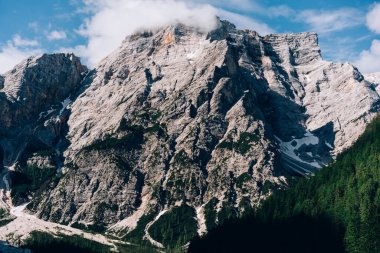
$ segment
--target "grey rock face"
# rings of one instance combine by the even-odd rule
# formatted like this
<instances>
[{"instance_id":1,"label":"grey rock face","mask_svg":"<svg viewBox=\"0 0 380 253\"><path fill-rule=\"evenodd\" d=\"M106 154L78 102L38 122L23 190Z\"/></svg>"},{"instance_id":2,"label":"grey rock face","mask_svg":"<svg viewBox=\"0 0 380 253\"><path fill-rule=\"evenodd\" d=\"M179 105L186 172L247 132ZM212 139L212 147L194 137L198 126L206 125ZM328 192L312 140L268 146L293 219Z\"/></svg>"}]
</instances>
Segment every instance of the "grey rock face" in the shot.
<instances>
[{"instance_id":1,"label":"grey rock face","mask_svg":"<svg viewBox=\"0 0 380 253\"><path fill-rule=\"evenodd\" d=\"M212 200L217 211L228 204L240 212L248 205L255 207L275 188L284 187L287 175L296 174L304 175L316 171L355 141L378 110L379 96L372 84L366 81L356 68L348 64L333 64L322 59L316 33L259 36L255 31L239 31L230 23L222 22L218 29L208 34L203 34L191 28L180 25L171 26L156 32L148 32L128 37L119 49L101 62L85 80L86 88L72 104L67 138L71 144L64 153L66 166L64 177L31 204L31 209L43 218L66 223L80 222L97 225L100 221L106 227L119 222L116 226L134 228L140 217L155 210L165 210L185 202L198 210Z\"/></svg>"},{"instance_id":2,"label":"grey rock face","mask_svg":"<svg viewBox=\"0 0 380 253\"><path fill-rule=\"evenodd\" d=\"M204 224L205 210L209 205L217 213L227 206L239 214L249 207L255 207L275 189L286 186L286 177L294 174L305 175L315 172L355 141L378 110L379 98L375 83L367 81L354 66L347 64L333 64L322 59L316 33L271 35L262 37L253 31L240 31L228 22L221 22L219 28L208 34L201 33L195 29L181 25L170 26L155 32L146 32L127 37L119 49L105 59L83 79L84 68L76 57L62 54L28 59L6 74L0 94L1 131L12 137L0 139L5 163L12 164L21 157L27 165L48 168L52 166L62 169L63 175L35 195L28 208L44 219L67 224L82 223L100 229L107 228L111 231L122 229L132 230L143 215L162 212L185 202L197 210L197 219L201 231L205 231ZM54 151L55 155L43 155L38 152L47 148Z\"/></svg>"},{"instance_id":3,"label":"grey rock face","mask_svg":"<svg viewBox=\"0 0 380 253\"><path fill-rule=\"evenodd\" d=\"M0 75L0 89L3 89L4 87L4 77Z\"/></svg>"},{"instance_id":4,"label":"grey rock face","mask_svg":"<svg viewBox=\"0 0 380 253\"><path fill-rule=\"evenodd\" d=\"M44 146L47 148L52 146L52 144L59 135L57 125L59 122L53 117L53 125L43 121L47 117L57 115L61 107L60 103L72 94L74 94L79 87L86 68L82 66L79 59L73 55L63 54L45 55L47 54L36 57L32 57L24 61L18 65L12 70L6 73L3 79L3 87L0 91L0 133L2 137L0 142L1 148L4 154L4 164L9 166L17 162L26 148L34 146L38 149Z\"/></svg>"},{"instance_id":5,"label":"grey rock face","mask_svg":"<svg viewBox=\"0 0 380 253\"><path fill-rule=\"evenodd\" d=\"M2 94L7 100L11 107L18 110L8 116L14 118L2 119L2 123L6 128L14 127L30 121L40 112L48 108L53 104L61 102L73 92L77 88L81 81L82 77L82 73L87 70L82 66L78 58L72 55L61 54L49 55L46 54L39 57L32 57L22 62L9 72L5 74L4 83L4 87L2 90ZM6 115L4 112L2 115Z\"/></svg>"},{"instance_id":6,"label":"grey rock face","mask_svg":"<svg viewBox=\"0 0 380 253\"><path fill-rule=\"evenodd\" d=\"M367 81L371 83L375 86L377 92L379 93L380 91L380 72L376 72L378 73L373 73L367 74L364 76Z\"/></svg>"},{"instance_id":7,"label":"grey rock face","mask_svg":"<svg viewBox=\"0 0 380 253\"><path fill-rule=\"evenodd\" d=\"M211 42L206 36L191 28L180 25L166 28L154 34L135 35L128 38L119 50L99 64L95 71L86 82L91 84L71 106L68 138L71 144L65 153L66 163L73 163L77 170L67 169L67 173L58 185L36 202L33 207L41 217L62 222L83 222L94 225L99 221L98 210L107 207L101 219L108 226L132 215L143 204L148 212L151 207L168 208L185 201L197 208L215 197L220 201L218 209L226 202L232 201L237 208L247 202L254 207L269 194L271 188L285 184L285 178L275 174L275 144L265 136L271 135L259 106L256 92L253 84L256 79L246 75L240 68L238 45L229 44L224 36ZM64 201L62 196L69 198Z\"/></svg>"},{"instance_id":8,"label":"grey rock face","mask_svg":"<svg viewBox=\"0 0 380 253\"><path fill-rule=\"evenodd\" d=\"M347 64L336 64L322 60L316 36L313 32L294 35L272 35L264 38L269 44L269 54L263 56L264 75L272 91L280 95L280 100L274 100L274 106L269 113L274 122L275 134L279 141L284 166L302 172L303 168L308 167L304 162L315 167L320 167L327 163L330 155L334 156L351 145L360 135L369 121L374 117L379 105L379 96L372 84L368 83L354 66ZM289 102L293 105L287 106L283 105Z\"/></svg>"}]
</instances>

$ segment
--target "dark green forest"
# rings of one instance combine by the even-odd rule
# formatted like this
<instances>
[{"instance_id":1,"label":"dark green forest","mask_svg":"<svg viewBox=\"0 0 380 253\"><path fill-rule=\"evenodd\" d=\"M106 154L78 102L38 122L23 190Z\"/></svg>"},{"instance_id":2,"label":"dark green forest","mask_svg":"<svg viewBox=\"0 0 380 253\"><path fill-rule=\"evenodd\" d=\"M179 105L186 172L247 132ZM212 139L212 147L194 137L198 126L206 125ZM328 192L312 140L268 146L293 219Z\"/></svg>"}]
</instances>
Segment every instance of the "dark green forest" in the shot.
<instances>
[{"instance_id":1,"label":"dark green forest","mask_svg":"<svg viewBox=\"0 0 380 253\"><path fill-rule=\"evenodd\" d=\"M68 252L73 253L101 253L110 252L110 247L84 238L76 235L70 236L61 235L57 237L44 232L34 231L25 242L24 248L30 249L35 253L48 253L52 252L59 253L64 253Z\"/></svg>"},{"instance_id":2,"label":"dark green forest","mask_svg":"<svg viewBox=\"0 0 380 253\"><path fill-rule=\"evenodd\" d=\"M336 161L313 176L307 179L295 180L289 183L289 189L275 192L268 200L264 202L260 209L240 219L229 220L222 225L217 227L204 237L192 240L189 249L189 253L202 252L273 252L345 252L376 253L380 252L380 190L379 186L380 178L380 117L377 117L367 128L365 132L353 146L338 156Z\"/></svg>"},{"instance_id":3,"label":"dark green forest","mask_svg":"<svg viewBox=\"0 0 380 253\"><path fill-rule=\"evenodd\" d=\"M289 186L287 190L277 190L257 211L252 211L241 218L230 218L214 228L203 238L196 237L191 241L188 251L190 253L235 252L239 253L250 252L289 252L296 253L321 252L376 253L380 252L380 191L379 187L380 177L380 116L367 127L365 132L353 146L338 156L335 162L309 178L305 179L296 178L289 180ZM174 209L166 214L150 228L150 234L157 240L164 243L168 248L170 252L181 252L184 244L196 234L196 224L192 218L195 214L193 210L185 205ZM37 252L106 252L110 252L111 248L79 237L70 237L62 236L57 238L44 233L36 232L28 240L26 246ZM136 241L137 244L128 245L118 245L118 250L122 252L159 252L148 245L141 244Z\"/></svg>"}]
</instances>

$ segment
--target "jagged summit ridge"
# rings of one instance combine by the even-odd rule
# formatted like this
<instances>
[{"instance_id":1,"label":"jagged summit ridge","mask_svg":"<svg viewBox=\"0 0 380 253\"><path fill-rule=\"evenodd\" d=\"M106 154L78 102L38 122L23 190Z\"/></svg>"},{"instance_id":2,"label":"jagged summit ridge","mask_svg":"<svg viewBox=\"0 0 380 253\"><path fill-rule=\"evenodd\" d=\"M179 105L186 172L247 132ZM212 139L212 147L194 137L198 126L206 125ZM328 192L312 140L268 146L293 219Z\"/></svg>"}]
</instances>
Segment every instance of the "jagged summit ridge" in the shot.
<instances>
[{"instance_id":1,"label":"jagged summit ridge","mask_svg":"<svg viewBox=\"0 0 380 253\"><path fill-rule=\"evenodd\" d=\"M117 212L106 211L103 218L110 224L130 216L140 207L160 206L161 210L186 202L197 208L217 198L216 211L229 203L239 210L246 200L252 205L256 205L269 194L269 189L281 186L287 173L306 174L314 171L330 161L331 157L352 143L372 118L379 98L353 66L336 64L322 60L316 33L260 36L255 32L238 30L228 23L222 23L218 29L207 34L182 25L170 26L158 31L142 33L128 37L119 49L101 62L92 74L87 77L88 88L73 102L68 123L68 138L71 144L65 152L66 163L75 163L80 169L74 171L69 169L59 188L71 196L71 204L60 201L62 192L53 190L46 195L44 202L36 203L35 210L43 217L48 219L59 209L63 211L58 221L65 222L79 221L94 222L97 203L104 201L107 192L107 202L115 203L119 208ZM96 147L105 141L127 138L135 136L138 145L131 150L114 146L103 150ZM116 156L129 169L125 171L114 160ZM155 188L159 188L159 198L152 194ZM123 181L114 175L122 175L129 180ZM46 202L54 207L50 210L46 210ZM80 201L84 196L92 196L84 202ZM78 208L72 213L72 202ZM120 196L126 196L128 203L124 202ZM115 185L125 185L120 191ZM100 180L105 173L110 177ZM71 182L83 182L80 186Z\"/></svg>"},{"instance_id":2,"label":"jagged summit ridge","mask_svg":"<svg viewBox=\"0 0 380 253\"><path fill-rule=\"evenodd\" d=\"M274 49L278 52L281 59L295 66L300 65L309 64L313 62L322 60L320 47L318 43L318 34L310 32L306 32L304 33L286 34L282 34L268 35L264 37L264 41L266 41L272 45Z\"/></svg>"},{"instance_id":3,"label":"jagged summit ridge","mask_svg":"<svg viewBox=\"0 0 380 253\"><path fill-rule=\"evenodd\" d=\"M378 73L374 73L366 74L364 77L366 80L373 84L376 89L376 90L380 95L379 91L380 93L380 72L376 72Z\"/></svg>"},{"instance_id":4,"label":"jagged summit ridge","mask_svg":"<svg viewBox=\"0 0 380 253\"><path fill-rule=\"evenodd\" d=\"M79 88L83 75L88 70L80 63L80 59L71 54L57 54L49 55L46 54L29 58L18 65L12 70L6 73L3 78L2 88L0 90L0 114L2 115L0 119L0 133L3 137L0 142L1 146L0 149L4 152L3 163L7 165L12 165L16 163L29 144L29 142L35 144L39 142L44 143L49 146L53 140L59 133L54 130L54 122L48 123L43 127L37 127L38 124L45 112L53 113L55 105L56 107ZM39 136L34 139L33 135Z\"/></svg>"},{"instance_id":5,"label":"jagged summit ridge","mask_svg":"<svg viewBox=\"0 0 380 253\"><path fill-rule=\"evenodd\" d=\"M241 213L251 207L256 207L276 189L286 186L286 178L293 175L309 175L331 161L332 157L353 143L378 111L379 96L373 83L366 81L357 69L349 64L336 64L322 60L317 34L311 33L270 35L261 38L255 31L239 30L228 22L220 21L220 26L209 34L180 24L157 30L144 32L127 37L118 49L98 64L94 70L85 73L85 68L73 57L67 55L53 56L55 65L47 58L30 65L38 75L47 75L46 87L57 86L56 78L61 74L67 90L55 99L40 99L42 105L34 110L35 125L39 131L31 131L32 141L19 146L17 152L8 148L6 154L22 153L19 169L23 170L26 163L38 167L51 166L62 172L62 176L38 192L27 207L39 217L51 221L74 225L82 224L104 230L129 232L138 226L138 221L149 214L153 217L143 229L145 238L153 240L148 231L159 217L175 207L187 205L194 211L197 224L202 233L211 228L204 225L206 220L208 225L220 222L226 209ZM25 93L11 90L11 86L27 90L31 86L6 80L22 80L24 62L20 69L5 75L4 86L11 101L24 101ZM54 154L43 152L39 145L30 145L37 140L42 142L43 150L53 150ZM51 76L44 72L51 64L56 71ZM49 98L57 91L46 89ZM52 112L49 107L54 103L58 104ZM3 149L9 145L1 142Z\"/></svg>"}]
</instances>

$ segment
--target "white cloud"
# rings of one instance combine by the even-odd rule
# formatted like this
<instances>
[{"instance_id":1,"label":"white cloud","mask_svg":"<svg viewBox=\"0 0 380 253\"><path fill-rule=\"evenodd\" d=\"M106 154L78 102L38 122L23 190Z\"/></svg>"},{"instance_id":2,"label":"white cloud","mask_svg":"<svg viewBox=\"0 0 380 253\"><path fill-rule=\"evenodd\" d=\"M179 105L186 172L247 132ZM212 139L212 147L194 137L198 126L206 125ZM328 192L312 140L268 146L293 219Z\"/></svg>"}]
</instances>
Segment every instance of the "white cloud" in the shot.
<instances>
[{"instance_id":1,"label":"white cloud","mask_svg":"<svg viewBox=\"0 0 380 253\"><path fill-rule=\"evenodd\" d=\"M224 9L219 9L218 11L218 15L222 18L226 19L234 24L240 29L248 29L256 31L261 35L265 35L273 33L275 33L275 31L266 24L255 20L246 16L227 11L223 10Z\"/></svg>"},{"instance_id":2,"label":"white cloud","mask_svg":"<svg viewBox=\"0 0 380 253\"><path fill-rule=\"evenodd\" d=\"M218 1L192 0L188 1L182 0L82 0L85 4L81 11L85 10L93 14L91 18L87 19L77 32L88 39L87 45L81 45L65 50L70 50L82 57L88 65L93 66L119 46L126 36L142 29L153 29L179 22L196 27L206 32L216 28L217 23L216 18L217 15L234 23L240 28L248 28L256 30L261 34L266 34L274 32L269 26L265 24L243 15L237 14L231 11L239 9L244 9L249 12L260 7L250 0L234 0L230 1L224 0ZM230 8L231 12L221 9L221 7Z\"/></svg>"},{"instance_id":3,"label":"white cloud","mask_svg":"<svg viewBox=\"0 0 380 253\"><path fill-rule=\"evenodd\" d=\"M38 32L40 27L38 23L38 22L35 21L33 22L28 23L28 28L34 31L34 32Z\"/></svg>"},{"instance_id":4,"label":"white cloud","mask_svg":"<svg viewBox=\"0 0 380 253\"><path fill-rule=\"evenodd\" d=\"M217 12L215 8L207 4L192 4L174 0L105 0L85 0L85 4L95 11L93 15L80 29L80 34L88 38L88 44L85 46L78 46L72 50L82 52L81 57L86 58L89 65L93 66L119 46L126 36L142 29L152 29L177 22L180 22L197 27L202 30L207 31L211 30L217 25L215 16Z\"/></svg>"},{"instance_id":5,"label":"white cloud","mask_svg":"<svg viewBox=\"0 0 380 253\"><path fill-rule=\"evenodd\" d=\"M326 60L330 60L334 62L340 62L338 63L348 62L352 62L357 59L357 51L355 51L355 47L358 40L355 40L351 37L343 37L329 36L325 38L320 39L320 44L323 48L322 53Z\"/></svg>"},{"instance_id":6,"label":"white cloud","mask_svg":"<svg viewBox=\"0 0 380 253\"><path fill-rule=\"evenodd\" d=\"M13 44L18 47L23 47L38 46L39 44L39 42L35 40L23 39L20 35L16 34L13 38Z\"/></svg>"},{"instance_id":7,"label":"white cloud","mask_svg":"<svg viewBox=\"0 0 380 253\"><path fill-rule=\"evenodd\" d=\"M295 21L305 23L310 26L310 29L320 34L325 34L329 33L343 30L349 28L355 27L364 23L363 14L359 10L352 8L342 8L342 9L323 11L325 10L305 10L299 13Z\"/></svg>"},{"instance_id":8,"label":"white cloud","mask_svg":"<svg viewBox=\"0 0 380 253\"><path fill-rule=\"evenodd\" d=\"M380 40L375 39L372 42L371 46L369 50L363 50L360 54L359 59L355 63L358 67L363 73L367 73L380 72ZM377 34L380 34L380 4L374 4L371 9L366 16L366 24L369 29Z\"/></svg>"},{"instance_id":9,"label":"white cloud","mask_svg":"<svg viewBox=\"0 0 380 253\"><path fill-rule=\"evenodd\" d=\"M369 29L378 34L380 34L380 4L374 4L370 12L367 14L366 19L366 23Z\"/></svg>"},{"instance_id":10,"label":"white cloud","mask_svg":"<svg viewBox=\"0 0 380 253\"><path fill-rule=\"evenodd\" d=\"M252 0L193 0L192 2L208 4L210 4L218 8L220 8L226 10L238 11L246 13L247 12L265 12L265 8L259 4Z\"/></svg>"},{"instance_id":11,"label":"white cloud","mask_svg":"<svg viewBox=\"0 0 380 253\"><path fill-rule=\"evenodd\" d=\"M67 38L67 34L63 31L59 31L55 30L53 31L52 31L47 35L47 39L50 41L57 40L62 40Z\"/></svg>"},{"instance_id":12,"label":"white cloud","mask_svg":"<svg viewBox=\"0 0 380 253\"><path fill-rule=\"evenodd\" d=\"M268 8L266 12L266 15L270 17L290 17L296 15L296 11L286 5L281 5L277 6L273 6Z\"/></svg>"},{"instance_id":13,"label":"white cloud","mask_svg":"<svg viewBox=\"0 0 380 253\"><path fill-rule=\"evenodd\" d=\"M380 70L380 40L373 40L372 43L371 47L369 50L365 50L361 52L359 59L356 63L356 66L364 73L368 73L379 72Z\"/></svg>"},{"instance_id":14,"label":"white cloud","mask_svg":"<svg viewBox=\"0 0 380 253\"><path fill-rule=\"evenodd\" d=\"M7 43L2 45L0 43L0 73L4 73L12 68L23 60L30 56L42 53L42 50L38 48L39 42L35 40L24 39L19 35L16 34L12 40L7 41Z\"/></svg>"},{"instance_id":15,"label":"white cloud","mask_svg":"<svg viewBox=\"0 0 380 253\"><path fill-rule=\"evenodd\" d=\"M17 47L13 44L9 43L1 48L0 49L0 73L4 73L7 71L11 70L12 68L23 60L32 55L34 55L42 53L42 50L38 49L21 49Z\"/></svg>"}]
</instances>

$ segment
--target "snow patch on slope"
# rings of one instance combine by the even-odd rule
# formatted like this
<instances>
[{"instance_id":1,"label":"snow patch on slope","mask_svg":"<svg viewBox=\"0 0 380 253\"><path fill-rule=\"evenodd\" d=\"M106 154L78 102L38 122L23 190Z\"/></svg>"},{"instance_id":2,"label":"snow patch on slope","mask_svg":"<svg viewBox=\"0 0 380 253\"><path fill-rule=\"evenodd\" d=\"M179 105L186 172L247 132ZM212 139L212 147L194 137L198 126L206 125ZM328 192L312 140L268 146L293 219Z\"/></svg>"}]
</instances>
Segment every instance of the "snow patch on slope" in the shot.
<instances>
[{"instance_id":1,"label":"snow patch on slope","mask_svg":"<svg viewBox=\"0 0 380 253\"><path fill-rule=\"evenodd\" d=\"M293 159L299 162L308 164L312 166L317 168L321 168L320 164L317 162L309 162L305 161L299 157L296 153L297 150L304 145L318 145L319 143L319 138L311 133L312 132L307 132L304 136L304 137L298 139L294 139L288 142L285 142L276 136L274 137L278 140L280 148L280 151L288 156Z\"/></svg>"},{"instance_id":2,"label":"snow patch on slope","mask_svg":"<svg viewBox=\"0 0 380 253\"><path fill-rule=\"evenodd\" d=\"M60 116L66 108L66 107L72 103L72 100L70 98L66 98L62 103L61 101L62 108L59 113Z\"/></svg>"},{"instance_id":3,"label":"snow patch on slope","mask_svg":"<svg viewBox=\"0 0 380 253\"><path fill-rule=\"evenodd\" d=\"M378 73L365 74L364 76L365 80L366 80L374 84L377 92L380 93L380 72L376 72Z\"/></svg>"}]
</instances>

